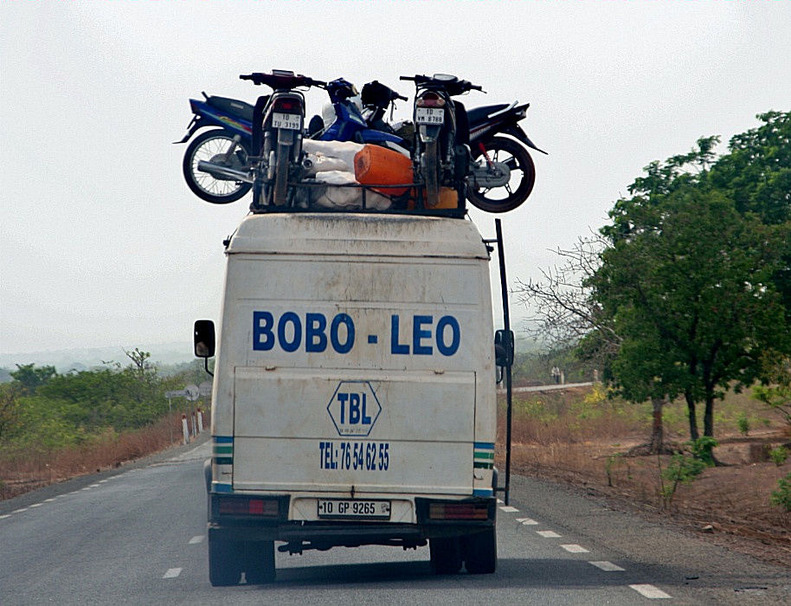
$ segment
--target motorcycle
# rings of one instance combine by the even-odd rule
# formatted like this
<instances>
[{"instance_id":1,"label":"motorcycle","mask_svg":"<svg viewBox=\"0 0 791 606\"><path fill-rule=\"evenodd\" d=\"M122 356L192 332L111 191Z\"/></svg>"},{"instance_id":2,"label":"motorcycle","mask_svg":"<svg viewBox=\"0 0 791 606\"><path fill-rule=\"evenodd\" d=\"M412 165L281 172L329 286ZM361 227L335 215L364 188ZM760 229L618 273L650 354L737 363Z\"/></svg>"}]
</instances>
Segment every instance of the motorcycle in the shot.
<instances>
[{"instance_id":1,"label":"motorcycle","mask_svg":"<svg viewBox=\"0 0 791 606\"><path fill-rule=\"evenodd\" d=\"M193 137L197 131L206 127L219 127L203 131L191 141L185 152L182 164L182 171L189 189L203 200L216 204L227 204L238 200L248 193L252 185L233 174L223 174L217 171L201 171L198 167L201 162L208 162L219 167L242 173L248 168L252 145L253 117L254 107L242 101L218 96L208 96L204 93L204 100L190 99L190 105L194 115L189 125L187 134L175 144L185 143Z\"/></svg>"},{"instance_id":2,"label":"motorcycle","mask_svg":"<svg viewBox=\"0 0 791 606\"><path fill-rule=\"evenodd\" d=\"M401 76L400 79L414 82L416 87L413 116L416 132L413 156L415 174L419 175L423 188L418 188L419 196L424 195L423 204L429 208L436 208L440 202L440 187L454 188L458 196L458 207L463 208L466 192L466 184L471 165L471 154L469 146L469 128L466 110L460 102L455 102L452 97L474 90L482 91L482 87L448 74L436 74L432 76L419 75L411 76ZM500 176L491 180L492 186L504 180ZM497 166L502 174L509 172L507 166ZM494 164L484 167L490 172Z\"/></svg>"},{"instance_id":3,"label":"motorcycle","mask_svg":"<svg viewBox=\"0 0 791 606\"><path fill-rule=\"evenodd\" d=\"M396 92L376 81L366 84L363 88L362 96L358 96L358 92L355 86L341 77L330 82L324 88L330 97L331 107L326 109L323 117L315 116L311 121L308 131L309 138L325 141L353 141L359 143L380 145L409 155L410 142L397 134L393 128L383 120L386 110L397 100L408 100ZM356 103L359 97L361 107Z\"/></svg>"},{"instance_id":4,"label":"motorcycle","mask_svg":"<svg viewBox=\"0 0 791 606\"><path fill-rule=\"evenodd\" d=\"M544 154L548 153L533 143L518 123L525 118L529 104L518 105L516 101L512 105L502 104L477 107L468 111L471 153L475 167L468 183L467 198L475 206L485 211L495 213L507 212L521 205L531 194L535 181L535 165L525 146ZM498 186L488 179L489 173L496 177L501 163L508 167L509 175L508 183ZM491 168L491 172L479 170L485 166ZM497 136L501 134L508 135L513 138Z\"/></svg>"},{"instance_id":5,"label":"motorcycle","mask_svg":"<svg viewBox=\"0 0 791 606\"><path fill-rule=\"evenodd\" d=\"M288 203L288 184L301 169L301 163L305 99L298 87L327 86L324 82L288 71L275 70L271 73L257 73L241 75L240 79L252 81L256 85L265 84L273 89L272 95L260 96L254 108L253 123L253 149L257 155L251 157L253 178L253 202L251 208L257 210L269 205L284 206Z\"/></svg>"}]
</instances>

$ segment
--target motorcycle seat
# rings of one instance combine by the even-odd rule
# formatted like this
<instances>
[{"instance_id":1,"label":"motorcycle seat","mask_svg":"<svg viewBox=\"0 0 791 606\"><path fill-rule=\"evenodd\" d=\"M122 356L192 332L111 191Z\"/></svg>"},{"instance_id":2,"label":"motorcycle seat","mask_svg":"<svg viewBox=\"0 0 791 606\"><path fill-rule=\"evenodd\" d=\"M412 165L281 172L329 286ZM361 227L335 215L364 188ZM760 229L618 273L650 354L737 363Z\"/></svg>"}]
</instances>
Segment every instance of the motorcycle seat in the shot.
<instances>
[{"instance_id":1,"label":"motorcycle seat","mask_svg":"<svg viewBox=\"0 0 791 606\"><path fill-rule=\"evenodd\" d=\"M468 120L471 125L475 123L483 121L488 115L502 110L508 108L509 104L498 104L494 105L489 105L477 107L467 110Z\"/></svg>"},{"instance_id":2,"label":"motorcycle seat","mask_svg":"<svg viewBox=\"0 0 791 606\"><path fill-rule=\"evenodd\" d=\"M254 107L248 103L235 99L216 96L210 96L207 100L208 104L226 113L241 117L251 123L253 119L253 113Z\"/></svg>"}]
</instances>

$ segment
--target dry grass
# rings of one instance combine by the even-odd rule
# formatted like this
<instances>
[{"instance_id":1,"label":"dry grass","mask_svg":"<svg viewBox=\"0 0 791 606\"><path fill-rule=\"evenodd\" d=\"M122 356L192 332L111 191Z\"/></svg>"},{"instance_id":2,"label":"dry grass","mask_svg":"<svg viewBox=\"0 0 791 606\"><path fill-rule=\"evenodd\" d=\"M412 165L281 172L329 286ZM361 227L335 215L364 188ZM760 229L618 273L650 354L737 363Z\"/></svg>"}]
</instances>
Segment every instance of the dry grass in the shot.
<instances>
[{"instance_id":1,"label":"dry grass","mask_svg":"<svg viewBox=\"0 0 791 606\"><path fill-rule=\"evenodd\" d=\"M150 426L137 431L118 434L109 429L80 447L66 448L50 452L0 453L0 500L11 498L32 490L73 477L117 467L127 462L164 450L181 439L181 415L173 414Z\"/></svg>"},{"instance_id":2,"label":"dry grass","mask_svg":"<svg viewBox=\"0 0 791 606\"><path fill-rule=\"evenodd\" d=\"M583 486L599 494L655 512L693 528L724 536L750 539L739 547L771 561L791 566L791 513L770 504L769 498L779 479L791 472L791 459L780 467L767 460L767 449L791 441L788 425L745 394L730 394L718 407L715 417L715 428L720 444L713 452L723 466L707 469L692 483L679 486L671 500L662 497L663 480L660 473L671 462L668 456L629 456L630 449L646 442L650 433L650 407L630 405L607 400L604 393L581 388L561 393L555 392L514 394L512 434L512 468L517 472ZM681 449L688 436L685 405L675 403L665 409L665 440ZM505 444L505 404L500 405L498 444ZM747 436L739 432L739 416L748 418L750 430ZM498 466L504 468L504 448L498 452Z\"/></svg>"}]
</instances>

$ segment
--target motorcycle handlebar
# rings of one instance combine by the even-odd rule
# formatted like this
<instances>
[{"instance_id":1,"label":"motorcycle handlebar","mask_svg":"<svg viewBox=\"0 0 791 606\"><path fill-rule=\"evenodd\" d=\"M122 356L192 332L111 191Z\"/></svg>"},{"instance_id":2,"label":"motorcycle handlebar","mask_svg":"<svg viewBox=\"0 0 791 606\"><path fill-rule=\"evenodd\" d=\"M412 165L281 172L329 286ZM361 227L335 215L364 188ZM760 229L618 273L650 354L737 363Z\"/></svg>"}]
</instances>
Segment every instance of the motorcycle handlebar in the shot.
<instances>
[{"instance_id":1,"label":"motorcycle handlebar","mask_svg":"<svg viewBox=\"0 0 791 606\"><path fill-rule=\"evenodd\" d=\"M443 87L452 95L458 95L473 90L484 92L480 85L475 85L468 81L452 77L454 79L442 79L435 77L418 74L414 76L400 76L400 80L413 81L418 86L422 84L432 84Z\"/></svg>"},{"instance_id":2,"label":"motorcycle handlebar","mask_svg":"<svg viewBox=\"0 0 791 606\"><path fill-rule=\"evenodd\" d=\"M326 82L313 79L309 77L288 72L276 73L266 73L257 72L249 74L243 74L238 77L242 80L250 80L256 85L265 84L273 88L294 88L300 86L307 86L326 87Z\"/></svg>"}]
</instances>

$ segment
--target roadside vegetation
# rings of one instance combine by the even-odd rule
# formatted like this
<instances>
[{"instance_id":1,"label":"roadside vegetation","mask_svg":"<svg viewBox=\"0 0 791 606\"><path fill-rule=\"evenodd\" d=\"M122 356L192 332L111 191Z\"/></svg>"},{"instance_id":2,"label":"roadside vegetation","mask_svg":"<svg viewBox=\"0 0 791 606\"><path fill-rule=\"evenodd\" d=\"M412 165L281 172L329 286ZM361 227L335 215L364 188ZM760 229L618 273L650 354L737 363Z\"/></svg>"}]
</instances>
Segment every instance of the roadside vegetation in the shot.
<instances>
[{"instance_id":1,"label":"roadside vegetation","mask_svg":"<svg viewBox=\"0 0 791 606\"><path fill-rule=\"evenodd\" d=\"M128 363L110 362L99 368L60 374L51 366L19 365L9 373L12 381L0 384L0 499L9 498L35 488L73 476L121 465L126 461L159 451L182 439L181 416L195 409L182 398L167 400L166 392L183 389L186 384L203 382L207 376L197 363L162 369L151 363L149 353L135 349L126 353Z\"/></svg>"},{"instance_id":2,"label":"roadside vegetation","mask_svg":"<svg viewBox=\"0 0 791 606\"><path fill-rule=\"evenodd\" d=\"M791 113L771 111L757 116L762 125L730 139L726 153L718 156L720 137L702 137L691 151L649 164L628 189L629 195L614 202L609 223L591 236L581 237L571 250L558 250L559 265L543 271L543 280L520 282L516 295L532 314L529 337L542 342L565 361L572 377L597 375L604 383L583 394L515 398L514 441L523 470L596 486L664 512L700 514L707 526L746 529L777 545L791 564L791 475L786 468L791 435Z\"/></svg>"}]
</instances>

